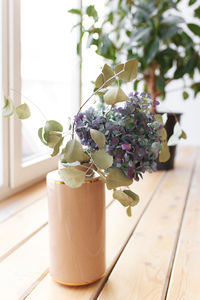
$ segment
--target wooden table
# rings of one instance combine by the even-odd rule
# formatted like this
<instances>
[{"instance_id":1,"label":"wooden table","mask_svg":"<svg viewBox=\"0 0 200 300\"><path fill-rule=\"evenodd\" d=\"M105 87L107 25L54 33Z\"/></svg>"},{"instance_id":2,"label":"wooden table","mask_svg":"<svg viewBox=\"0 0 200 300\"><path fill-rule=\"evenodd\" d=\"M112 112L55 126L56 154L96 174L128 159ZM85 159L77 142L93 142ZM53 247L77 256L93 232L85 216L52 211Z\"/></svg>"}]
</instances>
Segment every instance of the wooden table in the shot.
<instances>
[{"instance_id":1,"label":"wooden table","mask_svg":"<svg viewBox=\"0 0 200 300\"><path fill-rule=\"evenodd\" d=\"M140 194L141 200L138 206L133 209L133 216L130 218L126 216L125 209L117 202L112 200L112 195L108 192L107 199L107 271L105 277L99 281L91 285L83 287L66 287L53 282L48 272L48 260L47 207L45 183L41 183L0 203L0 299L5 300L25 299L38 300L83 300L87 299L116 300L141 300L145 299L152 300L162 299L173 300L200 300L200 152L197 147L179 148L175 170L166 172L158 172L146 175L145 180L133 185L133 189Z\"/></svg>"}]
</instances>

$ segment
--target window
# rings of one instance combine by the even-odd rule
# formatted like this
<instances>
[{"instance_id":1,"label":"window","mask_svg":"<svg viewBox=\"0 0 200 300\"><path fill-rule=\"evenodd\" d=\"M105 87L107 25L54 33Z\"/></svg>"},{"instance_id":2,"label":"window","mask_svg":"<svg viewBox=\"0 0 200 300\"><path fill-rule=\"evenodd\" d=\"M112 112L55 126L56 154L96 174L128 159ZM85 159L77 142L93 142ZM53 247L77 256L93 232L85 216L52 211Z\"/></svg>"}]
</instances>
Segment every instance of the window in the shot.
<instances>
[{"instance_id":1,"label":"window","mask_svg":"<svg viewBox=\"0 0 200 300\"><path fill-rule=\"evenodd\" d=\"M49 157L49 152L47 148L41 144L37 135L37 131L39 127L44 126L45 120L43 116L35 106L39 106L48 119L55 119L59 121L63 124L67 124L68 116L72 116L77 112L80 102L80 65L79 58L76 54L76 44L79 34L78 30L71 31L72 25L77 22L77 16L66 13L72 6L71 2L64 0L9 0L0 0L2 7L1 15L3 16L3 34L1 38L5 57L8 52L9 54L6 60L4 56L5 65L1 73L3 77L3 91L12 98L17 106L25 101L30 105L32 114L31 118L26 120L20 121L13 117L8 120L0 120L0 199L6 196L3 192L3 185L6 185L6 194L11 193L20 187L38 180L43 177L49 171L57 168L57 158L53 159ZM73 1L73 7L80 8L80 1ZM3 183L2 177L5 177L5 170L10 171ZM9 135L9 148L5 139ZM8 50L6 40L9 40L9 48ZM5 153L10 149L9 156ZM31 100L33 104L28 101L27 98ZM9 123L9 133L8 130L8 121Z\"/></svg>"}]
</instances>

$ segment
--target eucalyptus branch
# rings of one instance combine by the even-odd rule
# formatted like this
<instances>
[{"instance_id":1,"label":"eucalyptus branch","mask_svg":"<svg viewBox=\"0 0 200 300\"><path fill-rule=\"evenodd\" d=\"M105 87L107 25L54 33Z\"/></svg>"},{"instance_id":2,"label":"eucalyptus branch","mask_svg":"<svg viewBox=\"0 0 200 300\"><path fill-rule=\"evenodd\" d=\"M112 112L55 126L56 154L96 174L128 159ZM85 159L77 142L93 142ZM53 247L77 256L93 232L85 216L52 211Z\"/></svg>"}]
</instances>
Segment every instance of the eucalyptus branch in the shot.
<instances>
[{"instance_id":1,"label":"eucalyptus branch","mask_svg":"<svg viewBox=\"0 0 200 300\"><path fill-rule=\"evenodd\" d=\"M102 89L104 88L106 84L110 82L111 80L115 78L119 75L125 71L124 68L119 72L115 74L115 75L111 77L103 83L103 85L94 92L92 94L80 107L76 115L77 116L85 105L89 102L88 101ZM75 120L74 120L72 128L72 140L74 137L74 132L75 124Z\"/></svg>"},{"instance_id":2,"label":"eucalyptus branch","mask_svg":"<svg viewBox=\"0 0 200 300\"><path fill-rule=\"evenodd\" d=\"M100 175L106 180L106 177L104 173L99 169L97 169L96 172Z\"/></svg>"},{"instance_id":3,"label":"eucalyptus branch","mask_svg":"<svg viewBox=\"0 0 200 300\"><path fill-rule=\"evenodd\" d=\"M45 120L46 122L47 120L47 118L46 117L39 107L31 100L27 97L23 95L23 94L12 88L10 90L21 96L28 101L34 106L35 106L35 107L41 114Z\"/></svg>"}]
</instances>

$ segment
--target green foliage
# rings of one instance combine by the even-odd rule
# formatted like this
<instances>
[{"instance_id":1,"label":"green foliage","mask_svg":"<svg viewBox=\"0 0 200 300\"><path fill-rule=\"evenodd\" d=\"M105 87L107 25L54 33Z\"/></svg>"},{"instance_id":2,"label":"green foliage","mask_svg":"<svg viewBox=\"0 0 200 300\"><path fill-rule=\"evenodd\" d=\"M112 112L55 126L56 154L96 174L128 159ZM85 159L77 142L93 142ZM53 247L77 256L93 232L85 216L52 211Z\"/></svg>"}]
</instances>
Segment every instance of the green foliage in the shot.
<instances>
[{"instance_id":1,"label":"green foliage","mask_svg":"<svg viewBox=\"0 0 200 300\"><path fill-rule=\"evenodd\" d=\"M170 156L169 148L167 144L167 143L166 139L161 145L161 150L159 156L159 161L161 162L165 162L169 160Z\"/></svg>"},{"instance_id":2,"label":"green foliage","mask_svg":"<svg viewBox=\"0 0 200 300\"><path fill-rule=\"evenodd\" d=\"M128 178L123 172L120 168L113 168L109 170L109 173L107 177L106 182L107 187L109 190L114 189L121 186L128 186L132 184L133 182L133 180Z\"/></svg>"},{"instance_id":3,"label":"green foliage","mask_svg":"<svg viewBox=\"0 0 200 300\"><path fill-rule=\"evenodd\" d=\"M58 122L54 120L47 120L44 127L39 128L38 133L38 135L42 143L50 148L54 149L51 155L52 157L58 154L62 145L64 139L62 135L63 128L61 124Z\"/></svg>"},{"instance_id":4,"label":"green foliage","mask_svg":"<svg viewBox=\"0 0 200 300\"><path fill-rule=\"evenodd\" d=\"M86 12L86 13L89 17L93 17L94 20L97 21L98 17L97 11L96 10L94 6L95 5L91 5L87 7Z\"/></svg>"},{"instance_id":5,"label":"green foliage","mask_svg":"<svg viewBox=\"0 0 200 300\"><path fill-rule=\"evenodd\" d=\"M15 110L18 118L21 119L26 119L30 117L31 113L29 107L25 102L24 104L22 104L18 106L17 106Z\"/></svg>"},{"instance_id":6,"label":"green foliage","mask_svg":"<svg viewBox=\"0 0 200 300\"><path fill-rule=\"evenodd\" d=\"M113 193L113 198L119 201L122 205L126 207L130 207L130 208L138 204L139 200L139 196L130 190L114 190ZM131 212L129 211L132 209L129 209L128 214L129 215L131 216Z\"/></svg>"},{"instance_id":7,"label":"green foliage","mask_svg":"<svg viewBox=\"0 0 200 300\"><path fill-rule=\"evenodd\" d=\"M145 86L148 93L151 93L153 98L159 96L164 100L166 95L166 88L167 84L174 80L183 78L187 73L193 81L195 71L199 73L200 67L200 55L198 47L198 41L196 44L193 38L193 34L200 36L200 27L196 24L186 23L177 6L180 1L161 1L141 0L135 1L119 0L117 7L115 0L108 0L103 21L99 18L98 14L93 5L83 7L83 11L82 15L83 21L82 35L86 34L88 37L88 47L95 45L97 54L104 57L114 64L119 63L124 56L128 59L138 59L141 77L135 81L134 87L137 88L138 83L141 81L145 82ZM189 88L193 88L195 96L200 92L195 86L196 82L193 82ZM200 18L200 7L198 6L194 11L194 17ZM185 22L192 34L184 32L182 25ZM89 27L84 22L85 16L90 16L91 20ZM102 74L99 79L97 87L101 85L104 80ZM121 64L116 67L115 72L121 70L125 65ZM128 81L125 77L125 73L121 73L118 78ZM196 4L196 0L191 0L187 2L189 6ZM155 82L153 91L149 83L152 79ZM184 93L182 98L187 99L186 94ZM174 74L173 71L174 66L176 67ZM151 75L156 73L156 76ZM135 78L134 75L131 80Z\"/></svg>"},{"instance_id":8,"label":"green foliage","mask_svg":"<svg viewBox=\"0 0 200 300\"><path fill-rule=\"evenodd\" d=\"M77 9L72 9L68 10L69 13L81 15L81 10Z\"/></svg>"},{"instance_id":9,"label":"green foliage","mask_svg":"<svg viewBox=\"0 0 200 300\"><path fill-rule=\"evenodd\" d=\"M3 101L4 101L2 110L3 114L3 117L9 117L14 114L15 109L14 106L13 101L11 99L4 97Z\"/></svg>"},{"instance_id":10,"label":"green foliage","mask_svg":"<svg viewBox=\"0 0 200 300\"><path fill-rule=\"evenodd\" d=\"M105 140L105 135L99 131L94 129L90 129L90 134L92 138L97 145L99 149L103 149L105 145L106 139Z\"/></svg>"},{"instance_id":11,"label":"green foliage","mask_svg":"<svg viewBox=\"0 0 200 300\"><path fill-rule=\"evenodd\" d=\"M110 85L114 80L114 78L110 80L108 80L114 76L114 73L111 67L106 64L105 64L102 70L102 72L97 78L95 82L96 89L97 88L99 88L103 86L104 88ZM107 82L106 84L104 83Z\"/></svg>"},{"instance_id":12,"label":"green foliage","mask_svg":"<svg viewBox=\"0 0 200 300\"><path fill-rule=\"evenodd\" d=\"M148 95L132 96L130 100L120 86L121 81L129 82L136 78L138 66L137 60L133 58L122 64L117 65L114 70L106 63L96 81L96 90L83 104L75 117L74 123L68 127L71 131L71 139L63 146L66 135L63 131L63 126L55 120L46 120L44 127L39 128L38 135L42 143L53 150L51 156L55 156L60 153L62 167L59 171L60 176L66 185L72 188L77 188L82 185L87 175L87 171L91 169L99 174L100 178L106 185L108 189L114 189L113 194L114 199L116 199L125 207L128 216L132 215L131 208L139 202L139 196L130 190L126 188L122 190L115 190L119 187L127 187L133 183L133 178L139 180L138 173L142 178L142 174L136 170L136 164L143 164L144 170L153 170L153 164L157 158L161 147L161 151L160 157L167 155L161 152L166 150L167 146L166 142L167 138L166 132L164 128L160 129L160 124L165 124L167 120L167 115L155 115L155 121L150 115L148 108L152 103L152 98ZM104 87L106 91L104 97L105 105L113 105L118 102L127 101L126 108L122 108L123 112L122 118L116 108L112 108L108 111L101 112L103 119L106 123L105 128L102 122L102 118L95 119L95 115L94 110L90 110L92 120L94 119L96 123L95 128L100 121L101 126L106 130L103 134L100 129L94 129L83 122L85 116L81 109L90 99L94 95L103 90ZM136 130L139 142L142 138L143 133L140 131L145 123L152 127L146 132L150 133L151 137L146 136L145 140L140 146L141 153L145 152L147 166L146 169L143 161L139 161L139 154L136 159L136 163L133 170L129 173L128 164L130 151L135 151L135 145L132 149L132 136L136 142ZM15 110L19 119L27 119L30 115L30 110L26 103L20 105L15 108L11 99L4 98L3 107L3 115L7 117L11 116ZM127 154L126 162L118 168L119 163L115 161L115 153L110 151L108 147L112 147L112 142L115 147L120 149L119 156ZM129 142L122 140L124 133L121 133L121 125L127 133L132 126L134 118L142 121L141 125L137 125L135 129L128 134ZM177 127L174 133L179 138L186 138L185 132L181 130L177 133ZM93 18L98 18L93 8L91 6L87 13ZM118 80L118 86L109 86L112 82ZM87 129L86 136L77 129ZM133 108L133 101L138 101L138 105ZM80 139L80 141L75 138L75 130ZM81 126L77 128L77 122L81 122ZM109 114L111 118L113 122L109 122ZM143 149L146 142L147 150ZM107 140L108 135L108 131L110 146ZM87 144L87 139L92 143ZM79 14L77 11L70 12ZM81 171L86 167L85 172ZM120 148L115 145L120 144ZM112 153L112 156L107 153Z\"/></svg>"},{"instance_id":13,"label":"green foliage","mask_svg":"<svg viewBox=\"0 0 200 300\"><path fill-rule=\"evenodd\" d=\"M91 155L93 161L97 168L102 169L106 169L112 166L113 162L113 157L107 153L103 150L102 149L95 152L92 152Z\"/></svg>"},{"instance_id":14,"label":"green foliage","mask_svg":"<svg viewBox=\"0 0 200 300\"><path fill-rule=\"evenodd\" d=\"M128 206L127 210L126 211L127 214L130 218L132 216L131 207L132 206Z\"/></svg>"},{"instance_id":15,"label":"green foliage","mask_svg":"<svg viewBox=\"0 0 200 300\"><path fill-rule=\"evenodd\" d=\"M197 0L189 0L189 6L194 5L192 4L196 3Z\"/></svg>"},{"instance_id":16,"label":"green foliage","mask_svg":"<svg viewBox=\"0 0 200 300\"><path fill-rule=\"evenodd\" d=\"M117 65L115 68L115 72L116 74L123 70L125 71L118 75L118 76L120 79L126 82L129 82L136 78L138 70L138 63L136 59L133 59L129 60L124 64Z\"/></svg>"},{"instance_id":17,"label":"green foliage","mask_svg":"<svg viewBox=\"0 0 200 300\"><path fill-rule=\"evenodd\" d=\"M61 162L64 163L69 163L78 162L85 162L89 160L89 156L85 153L81 144L78 140L74 139L73 139L69 141L68 141L65 147L62 152Z\"/></svg>"},{"instance_id":18,"label":"green foliage","mask_svg":"<svg viewBox=\"0 0 200 300\"><path fill-rule=\"evenodd\" d=\"M61 178L67 186L71 187L72 188L76 188L80 187L83 183L85 179L85 172L84 172L73 167L68 167L59 170L59 174Z\"/></svg>"},{"instance_id":19,"label":"green foliage","mask_svg":"<svg viewBox=\"0 0 200 300\"><path fill-rule=\"evenodd\" d=\"M190 23L189 25L188 23L188 27L195 35L200 36L200 26L199 26L195 24Z\"/></svg>"},{"instance_id":20,"label":"green foliage","mask_svg":"<svg viewBox=\"0 0 200 300\"><path fill-rule=\"evenodd\" d=\"M183 98L184 100L188 99L189 95L186 91L183 91Z\"/></svg>"},{"instance_id":21,"label":"green foliage","mask_svg":"<svg viewBox=\"0 0 200 300\"><path fill-rule=\"evenodd\" d=\"M128 96L124 93L124 92L119 86L117 87L112 87L106 92L104 96L104 100L107 105L113 105L119 102L121 102L129 100Z\"/></svg>"}]
</instances>

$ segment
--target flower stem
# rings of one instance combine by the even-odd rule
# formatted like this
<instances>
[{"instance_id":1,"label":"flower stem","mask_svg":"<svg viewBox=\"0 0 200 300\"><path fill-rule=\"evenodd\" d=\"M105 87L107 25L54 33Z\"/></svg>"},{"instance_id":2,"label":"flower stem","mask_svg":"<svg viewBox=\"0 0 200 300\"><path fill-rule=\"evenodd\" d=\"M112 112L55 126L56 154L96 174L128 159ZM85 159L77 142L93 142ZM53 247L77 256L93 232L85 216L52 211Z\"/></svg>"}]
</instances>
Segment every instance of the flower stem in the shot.
<instances>
[{"instance_id":1,"label":"flower stem","mask_svg":"<svg viewBox=\"0 0 200 300\"><path fill-rule=\"evenodd\" d=\"M21 93L16 90L11 88L10 90L21 96L27 100L34 106L35 106L35 107L41 114L45 120L46 122L47 120L47 118L46 117L39 107L31 100L27 97L25 96Z\"/></svg>"}]
</instances>

